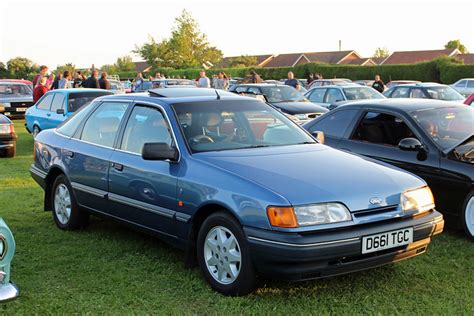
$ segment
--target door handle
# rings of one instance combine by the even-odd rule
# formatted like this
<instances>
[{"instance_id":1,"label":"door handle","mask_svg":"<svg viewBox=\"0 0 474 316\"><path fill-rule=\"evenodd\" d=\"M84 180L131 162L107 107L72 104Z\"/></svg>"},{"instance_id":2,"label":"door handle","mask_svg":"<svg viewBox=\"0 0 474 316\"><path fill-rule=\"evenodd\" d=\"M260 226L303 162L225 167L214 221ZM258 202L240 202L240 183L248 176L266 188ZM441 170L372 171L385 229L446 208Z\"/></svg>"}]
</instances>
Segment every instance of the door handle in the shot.
<instances>
[{"instance_id":1,"label":"door handle","mask_svg":"<svg viewBox=\"0 0 474 316\"><path fill-rule=\"evenodd\" d=\"M114 163L112 164L115 170L116 169L118 171L122 171L123 169L123 165L118 163Z\"/></svg>"},{"instance_id":2,"label":"door handle","mask_svg":"<svg viewBox=\"0 0 474 316\"><path fill-rule=\"evenodd\" d=\"M62 149L62 154L67 157L72 158L74 156L74 152L64 149Z\"/></svg>"},{"instance_id":3,"label":"door handle","mask_svg":"<svg viewBox=\"0 0 474 316\"><path fill-rule=\"evenodd\" d=\"M46 116L50 117L51 115L51 113L47 113Z\"/></svg>"}]
</instances>

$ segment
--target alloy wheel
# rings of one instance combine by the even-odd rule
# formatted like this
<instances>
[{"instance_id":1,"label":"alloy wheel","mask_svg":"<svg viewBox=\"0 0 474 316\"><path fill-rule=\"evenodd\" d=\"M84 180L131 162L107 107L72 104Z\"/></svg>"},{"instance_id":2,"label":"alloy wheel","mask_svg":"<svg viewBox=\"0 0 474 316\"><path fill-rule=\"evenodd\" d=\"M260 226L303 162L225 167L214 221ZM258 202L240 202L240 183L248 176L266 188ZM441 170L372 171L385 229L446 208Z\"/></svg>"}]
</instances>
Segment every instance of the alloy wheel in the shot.
<instances>
[{"instance_id":1,"label":"alloy wheel","mask_svg":"<svg viewBox=\"0 0 474 316\"><path fill-rule=\"evenodd\" d=\"M464 217L465 215L465 221L467 230L471 237L473 237L474 235L474 196L472 197L471 197L466 206L465 212Z\"/></svg>"},{"instance_id":2,"label":"alloy wheel","mask_svg":"<svg viewBox=\"0 0 474 316\"><path fill-rule=\"evenodd\" d=\"M60 223L64 225L68 224L69 220L71 216L71 198L70 193L67 187L64 183L60 183L56 188L54 198L54 210L56 214L57 218Z\"/></svg>"}]
</instances>

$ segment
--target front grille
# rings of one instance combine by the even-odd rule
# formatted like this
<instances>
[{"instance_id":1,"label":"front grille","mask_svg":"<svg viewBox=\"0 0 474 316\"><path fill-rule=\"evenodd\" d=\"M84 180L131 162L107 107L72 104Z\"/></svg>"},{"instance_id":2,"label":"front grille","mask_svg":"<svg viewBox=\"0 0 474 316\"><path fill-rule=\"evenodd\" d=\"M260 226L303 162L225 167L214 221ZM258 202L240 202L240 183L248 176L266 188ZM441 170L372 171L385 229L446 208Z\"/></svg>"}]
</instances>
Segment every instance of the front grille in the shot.
<instances>
[{"instance_id":1,"label":"front grille","mask_svg":"<svg viewBox=\"0 0 474 316\"><path fill-rule=\"evenodd\" d=\"M33 102L29 102L28 101L24 102L12 102L10 103L10 107L14 108L19 107L29 107L33 105Z\"/></svg>"},{"instance_id":2,"label":"front grille","mask_svg":"<svg viewBox=\"0 0 474 316\"><path fill-rule=\"evenodd\" d=\"M388 206L382 207L377 208L367 209L354 212L353 215L356 217L360 217L369 216L377 214L392 212L397 210L398 209L398 205L392 205Z\"/></svg>"}]
</instances>

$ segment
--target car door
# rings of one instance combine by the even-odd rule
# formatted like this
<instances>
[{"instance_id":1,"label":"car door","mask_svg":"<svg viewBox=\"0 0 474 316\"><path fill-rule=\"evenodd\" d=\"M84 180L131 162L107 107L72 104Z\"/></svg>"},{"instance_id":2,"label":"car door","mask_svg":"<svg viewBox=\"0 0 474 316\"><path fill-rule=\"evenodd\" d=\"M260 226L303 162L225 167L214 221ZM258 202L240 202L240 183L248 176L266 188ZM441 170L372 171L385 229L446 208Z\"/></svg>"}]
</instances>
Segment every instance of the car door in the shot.
<instances>
[{"instance_id":1,"label":"car door","mask_svg":"<svg viewBox=\"0 0 474 316\"><path fill-rule=\"evenodd\" d=\"M36 109L33 121L33 125L37 125L40 129L41 130L47 129L48 127L48 119L50 115L50 109L55 93L49 93L39 100L37 104L35 105ZM33 126L30 127L33 128Z\"/></svg>"},{"instance_id":2,"label":"car door","mask_svg":"<svg viewBox=\"0 0 474 316\"><path fill-rule=\"evenodd\" d=\"M462 80L460 81L454 85L454 89L456 89L459 93L464 94L466 93L466 89L467 81L469 80Z\"/></svg>"},{"instance_id":3,"label":"car door","mask_svg":"<svg viewBox=\"0 0 474 316\"><path fill-rule=\"evenodd\" d=\"M334 148L338 148L339 143L345 134L347 129L352 127L356 123L354 123L356 115L360 111L357 109L342 109L332 112L328 113L322 117L312 122L314 123L304 128L313 133L320 131L324 132L325 138L325 144Z\"/></svg>"},{"instance_id":4,"label":"car door","mask_svg":"<svg viewBox=\"0 0 474 316\"><path fill-rule=\"evenodd\" d=\"M54 98L52 101L49 116L47 121L48 127L49 128L56 128L61 122L65 120L65 101L66 97L65 93L62 93L58 92L54 94ZM63 111L63 113L57 113L58 109Z\"/></svg>"},{"instance_id":5,"label":"car door","mask_svg":"<svg viewBox=\"0 0 474 316\"><path fill-rule=\"evenodd\" d=\"M345 100L344 96L340 90L336 88L328 88L328 89L325 96L323 100L324 103L330 105Z\"/></svg>"},{"instance_id":6,"label":"car door","mask_svg":"<svg viewBox=\"0 0 474 316\"><path fill-rule=\"evenodd\" d=\"M439 187L443 185L443 177L440 173L440 155L439 150L426 140L410 121L398 114L384 111L374 110L366 110L361 113L361 118L347 137L339 143L339 148L347 150L386 162L416 174L428 182L433 191L438 191ZM399 141L407 137L416 138L426 147L426 152L412 151L406 151L402 150L398 147Z\"/></svg>"},{"instance_id":7,"label":"car door","mask_svg":"<svg viewBox=\"0 0 474 316\"><path fill-rule=\"evenodd\" d=\"M330 104L324 103L324 100L323 100L327 90L326 88L315 88L309 91L307 96L310 102L326 107L330 106L328 105Z\"/></svg>"},{"instance_id":8,"label":"car door","mask_svg":"<svg viewBox=\"0 0 474 316\"><path fill-rule=\"evenodd\" d=\"M129 105L129 102L117 101L106 101L99 104L78 129L74 135L62 150L63 161L68 171L69 178L79 204L95 211L105 213L107 212L108 206L106 198L108 190L108 179L110 160L112 154L118 131Z\"/></svg>"},{"instance_id":9,"label":"car door","mask_svg":"<svg viewBox=\"0 0 474 316\"><path fill-rule=\"evenodd\" d=\"M180 163L165 161L156 161L144 160L141 155L144 143L166 143L170 145L176 145L164 110L153 105L135 104L124 129L121 139L111 157L109 177L109 198L113 215L147 228L170 235L175 235L175 223L174 219L177 206L177 179Z\"/></svg>"}]
</instances>

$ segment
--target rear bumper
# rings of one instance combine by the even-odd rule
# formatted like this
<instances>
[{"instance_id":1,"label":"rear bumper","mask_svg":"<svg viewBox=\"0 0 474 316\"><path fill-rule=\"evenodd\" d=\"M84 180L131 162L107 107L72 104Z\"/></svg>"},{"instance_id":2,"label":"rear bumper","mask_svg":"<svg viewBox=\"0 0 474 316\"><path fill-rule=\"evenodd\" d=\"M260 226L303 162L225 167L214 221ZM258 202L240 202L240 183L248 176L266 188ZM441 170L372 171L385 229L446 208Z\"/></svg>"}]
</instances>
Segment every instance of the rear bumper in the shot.
<instances>
[{"instance_id":1,"label":"rear bumper","mask_svg":"<svg viewBox=\"0 0 474 316\"><path fill-rule=\"evenodd\" d=\"M302 280L326 277L353 272L367 269L413 257L425 252L433 236L442 232L444 227L443 215L436 211L432 211L424 215L416 218L399 219L383 223L377 223L346 229L318 232L308 234L284 233L245 227L244 229L248 239L252 259L255 266L261 275L272 278L295 280ZM362 254L362 237L400 229L413 227L413 242L408 245L367 254Z\"/></svg>"},{"instance_id":2,"label":"rear bumper","mask_svg":"<svg viewBox=\"0 0 474 316\"><path fill-rule=\"evenodd\" d=\"M0 138L0 148L1 150L11 148L15 146L16 141L16 137L13 138L11 137L7 138Z\"/></svg>"}]
</instances>

